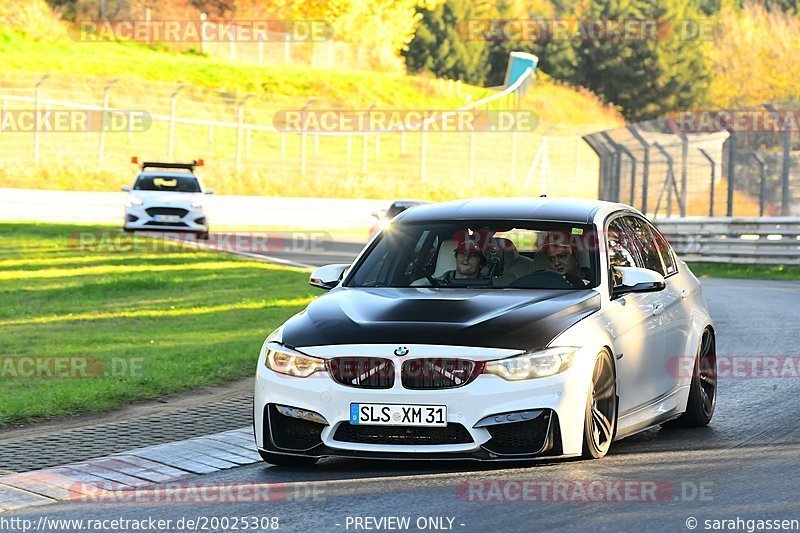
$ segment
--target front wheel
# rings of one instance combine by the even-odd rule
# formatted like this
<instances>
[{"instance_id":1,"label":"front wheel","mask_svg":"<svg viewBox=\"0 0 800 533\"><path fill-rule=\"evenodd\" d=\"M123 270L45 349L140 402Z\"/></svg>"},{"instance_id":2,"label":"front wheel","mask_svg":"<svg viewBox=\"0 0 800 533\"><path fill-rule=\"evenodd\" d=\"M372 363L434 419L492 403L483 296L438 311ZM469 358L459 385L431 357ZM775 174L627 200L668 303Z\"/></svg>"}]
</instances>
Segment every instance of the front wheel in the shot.
<instances>
[{"instance_id":1,"label":"front wheel","mask_svg":"<svg viewBox=\"0 0 800 533\"><path fill-rule=\"evenodd\" d=\"M288 466L292 467L311 466L315 464L319 459L315 457L297 456L272 453L259 450L259 453L263 460L268 463L277 466Z\"/></svg>"},{"instance_id":2,"label":"front wheel","mask_svg":"<svg viewBox=\"0 0 800 533\"><path fill-rule=\"evenodd\" d=\"M695 361L686 410L679 418L669 424L682 427L702 427L708 425L712 418L716 403L717 381L717 365L714 335L710 329L706 329L703 333Z\"/></svg>"},{"instance_id":3,"label":"front wheel","mask_svg":"<svg viewBox=\"0 0 800 533\"><path fill-rule=\"evenodd\" d=\"M611 354L605 350L598 354L593 371L591 389L587 399L584 428L583 445L583 457L587 459L598 459L604 457L608 452L616 431L617 411L616 378L614 366Z\"/></svg>"},{"instance_id":4,"label":"front wheel","mask_svg":"<svg viewBox=\"0 0 800 533\"><path fill-rule=\"evenodd\" d=\"M196 235L197 239L200 240L208 240L209 238L209 232L207 231L203 232L197 232Z\"/></svg>"}]
</instances>

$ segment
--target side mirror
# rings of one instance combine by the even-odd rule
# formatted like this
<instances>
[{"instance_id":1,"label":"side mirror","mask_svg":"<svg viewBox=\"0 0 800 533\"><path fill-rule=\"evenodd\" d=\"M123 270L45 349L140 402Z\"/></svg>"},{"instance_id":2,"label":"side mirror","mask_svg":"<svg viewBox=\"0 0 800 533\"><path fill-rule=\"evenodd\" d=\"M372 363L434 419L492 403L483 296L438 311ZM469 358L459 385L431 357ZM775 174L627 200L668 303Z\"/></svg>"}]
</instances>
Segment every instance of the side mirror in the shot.
<instances>
[{"instance_id":1,"label":"side mirror","mask_svg":"<svg viewBox=\"0 0 800 533\"><path fill-rule=\"evenodd\" d=\"M326 290L329 290L337 286L342 279L345 272L350 265L348 264L332 264L330 265L322 266L313 271L309 279L309 285Z\"/></svg>"},{"instance_id":2,"label":"side mirror","mask_svg":"<svg viewBox=\"0 0 800 533\"><path fill-rule=\"evenodd\" d=\"M209 189L208 189L204 191L204 194L209 195L215 194L214 193L214 191Z\"/></svg>"},{"instance_id":3,"label":"side mirror","mask_svg":"<svg viewBox=\"0 0 800 533\"><path fill-rule=\"evenodd\" d=\"M131 192L131 186L123 186L122 185L121 190L127 192Z\"/></svg>"},{"instance_id":4,"label":"side mirror","mask_svg":"<svg viewBox=\"0 0 800 533\"><path fill-rule=\"evenodd\" d=\"M612 297L617 297L629 293L635 293L654 292L663 290L666 286L665 279L660 273L647 269L635 267L612 267L613 278L612 281L613 285L612 292Z\"/></svg>"}]
</instances>

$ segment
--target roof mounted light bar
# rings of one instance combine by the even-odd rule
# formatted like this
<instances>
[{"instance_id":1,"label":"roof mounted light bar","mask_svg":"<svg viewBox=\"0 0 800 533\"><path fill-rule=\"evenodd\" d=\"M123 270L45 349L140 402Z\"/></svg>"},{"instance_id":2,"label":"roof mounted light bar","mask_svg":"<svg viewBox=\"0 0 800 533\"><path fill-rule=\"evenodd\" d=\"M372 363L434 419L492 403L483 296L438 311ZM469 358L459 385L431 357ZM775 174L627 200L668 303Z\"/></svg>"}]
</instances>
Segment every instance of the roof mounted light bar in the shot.
<instances>
[{"instance_id":1,"label":"roof mounted light bar","mask_svg":"<svg viewBox=\"0 0 800 533\"><path fill-rule=\"evenodd\" d=\"M204 162L203 159L193 160L191 163L179 163L157 162L154 161L141 163L142 171L146 168L178 169L183 169L193 171L195 167L203 166ZM131 157L131 163L135 164L139 164L137 155L136 156Z\"/></svg>"}]
</instances>

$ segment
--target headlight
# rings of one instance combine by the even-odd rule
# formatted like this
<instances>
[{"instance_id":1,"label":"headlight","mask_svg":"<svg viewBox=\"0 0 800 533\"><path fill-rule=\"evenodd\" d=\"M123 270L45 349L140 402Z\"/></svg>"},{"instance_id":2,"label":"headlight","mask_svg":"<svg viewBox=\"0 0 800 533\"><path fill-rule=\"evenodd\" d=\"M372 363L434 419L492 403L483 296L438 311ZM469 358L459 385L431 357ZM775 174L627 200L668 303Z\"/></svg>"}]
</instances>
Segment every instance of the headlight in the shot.
<instances>
[{"instance_id":1,"label":"headlight","mask_svg":"<svg viewBox=\"0 0 800 533\"><path fill-rule=\"evenodd\" d=\"M193 200L191 203L191 207L196 208L202 208L203 206L203 202L200 200Z\"/></svg>"},{"instance_id":2,"label":"headlight","mask_svg":"<svg viewBox=\"0 0 800 533\"><path fill-rule=\"evenodd\" d=\"M136 205L142 205L143 201L140 199L136 197L128 197L125 203L125 207L132 207Z\"/></svg>"},{"instance_id":3,"label":"headlight","mask_svg":"<svg viewBox=\"0 0 800 533\"><path fill-rule=\"evenodd\" d=\"M265 365L272 370L279 373L297 377L305 378L319 371L325 371L325 364L324 360L308 356L276 343L267 343L266 348Z\"/></svg>"},{"instance_id":4,"label":"headlight","mask_svg":"<svg viewBox=\"0 0 800 533\"><path fill-rule=\"evenodd\" d=\"M573 357L578 348L574 347L553 347L543 350L524 354L501 360L493 361L486 363L484 372L495 374L506 380L514 381L552 376L564 371L571 365Z\"/></svg>"}]
</instances>

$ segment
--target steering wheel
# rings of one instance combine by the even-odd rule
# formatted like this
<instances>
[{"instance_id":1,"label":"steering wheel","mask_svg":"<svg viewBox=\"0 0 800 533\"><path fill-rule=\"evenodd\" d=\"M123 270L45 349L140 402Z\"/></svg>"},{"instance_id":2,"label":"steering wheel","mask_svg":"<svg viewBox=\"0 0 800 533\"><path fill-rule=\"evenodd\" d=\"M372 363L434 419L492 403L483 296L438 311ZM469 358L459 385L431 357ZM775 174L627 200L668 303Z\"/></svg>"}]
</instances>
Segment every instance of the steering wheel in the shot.
<instances>
[{"instance_id":1,"label":"steering wheel","mask_svg":"<svg viewBox=\"0 0 800 533\"><path fill-rule=\"evenodd\" d=\"M430 275L426 274L425 277L431 284L433 286L439 287L442 286L442 285L439 280L437 280Z\"/></svg>"},{"instance_id":2,"label":"steering wheel","mask_svg":"<svg viewBox=\"0 0 800 533\"><path fill-rule=\"evenodd\" d=\"M532 288L553 289L563 289L574 288L571 284L565 280L561 274L553 270L541 270L517 279L509 286L514 287Z\"/></svg>"}]
</instances>

